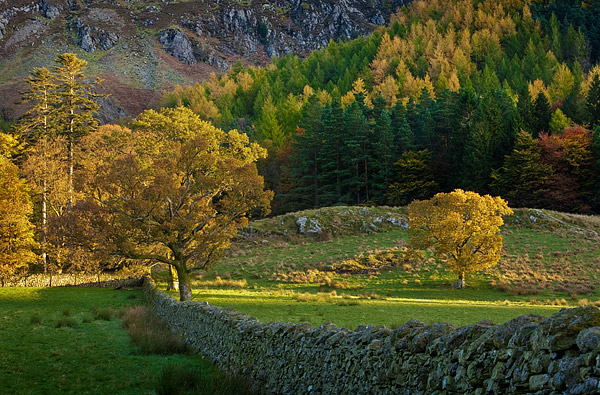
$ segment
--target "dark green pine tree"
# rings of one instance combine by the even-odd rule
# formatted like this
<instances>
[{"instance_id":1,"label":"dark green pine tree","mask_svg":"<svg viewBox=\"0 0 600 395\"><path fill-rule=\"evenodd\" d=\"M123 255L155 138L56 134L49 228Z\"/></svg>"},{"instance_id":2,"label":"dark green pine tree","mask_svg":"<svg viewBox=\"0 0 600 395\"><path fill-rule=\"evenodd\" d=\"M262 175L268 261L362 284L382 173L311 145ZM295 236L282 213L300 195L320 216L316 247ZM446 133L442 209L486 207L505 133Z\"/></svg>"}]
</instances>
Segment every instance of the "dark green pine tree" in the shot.
<instances>
[{"instance_id":1,"label":"dark green pine tree","mask_svg":"<svg viewBox=\"0 0 600 395\"><path fill-rule=\"evenodd\" d=\"M586 107L588 115L588 120L591 126L600 126L600 78L597 74L592 81L587 95L586 102Z\"/></svg>"},{"instance_id":2,"label":"dark green pine tree","mask_svg":"<svg viewBox=\"0 0 600 395\"><path fill-rule=\"evenodd\" d=\"M461 186L465 189L473 190L480 193L487 192L492 170L501 166L504 158L511 150L516 132L514 129L516 125L514 112L515 111L506 94L499 90L482 98L477 109L466 143L464 156L462 162L462 169Z\"/></svg>"},{"instance_id":3,"label":"dark green pine tree","mask_svg":"<svg viewBox=\"0 0 600 395\"><path fill-rule=\"evenodd\" d=\"M34 68L27 81L28 89L22 93L22 103L28 103L32 104L31 108L27 111L16 128L17 132L33 145L38 140L41 144L41 178L38 186L40 190L40 226L39 230L42 268L45 274L47 270L47 221L48 215L47 204L49 192L48 181L48 165L50 158L48 151L48 142L56 136L57 129L55 122L57 118L54 112L58 104L55 90L56 86L53 75L45 68Z\"/></svg>"},{"instance_id":4,"label":"dark green pine tree","mask_svg":"<svg viewBox=\"0 0 600 395\"><path fill-rule=\"evenodd\" d=\"M522 120L523 124L523 129L530 133L531 135L535 134L536 125L536 121L534 117L534 106L531 99L528 89L525 89L522 94L519 95L519 100L517 104L517 109Z\"/></svg>"},{"instance_id":5,"label":"dark green pine tree","mask_svg":"<svg viewBox=\"0 0 600 395\"><path fill-rule=\"evenodd\" d=\"M22 103L32 103L31 107L24 115L17 128L18 132L29 142L37 141L39 138L46 137L46 138L56 134L56 126L54 123L56 117L54 113L59 101L55 91L56 87L53 76L50 71L43 67L41 68L34 68L31 74L26 81L28 85L28 89L22 93Z\"/></svg>"},{"instance_id":6,"label":"dark green pine tree","mask_svg":"<svg viewBox=\"0 0 600 395\"><path fill-rule=\"evenodd\" d=\"M387 110L386 109L387 103L385 99L380 95L377 95L373 101L372 102L373 106L372 113L373 117L376 118L380 115L381 111Z\"/></svg>"},{"instance_id":7,"label":"dark green pine tree","mask_svg":"<svg viewBox=\"0 0 600 395\"><path fill-rule=\"evenodd\" d=\"M587 120L586 97L581 91L581 89L572 89L563 101L561 110L571 119L578 124L584 124ZM583 70L577 61L570 67L574 78L574 87L580 87L584 80Z\"/></svg>"},{"instance_id":8,"label":"dark green pine tree","mask_svg":"<svg viewBox=\"0 0 600 395\"><path fill-rule=\"evenodd\" d=\"M348 131L344 122L344 112L339 98L334 98L331 103L326 106L323 112L323 131L321 139L322 143L321 153L319 157L319 162L321 170L320 179L320 197L323 207L340 203L347 204L354 203L349 195L348 184L352 174L350 163L351 159L347 145L348 135Z\"/></svg>"},{"instance_id":9,"label":"dark green pine tree","mask_svg":"<svg viewBox=\"0 0 600 395\"><path fill-rule=\"evenodd\" d=\"M454 115L452 123L452 131L449 137L449 147L451 168L448 175L449 183L453 188L460 186L463 174L464 174L463 161L467 154L467 142L475 120L475 116L480 99L473 91L461 88L458 99L454 104Z\"/></svg>"},{"instance_id":10,"label":"dark green pine tree","mask_svg":"<svg viewBox=\"0 0 600 395\"><path fill-rule=\"evenodd\" d=\"M435 114L434 122L435 126L435 133L438 143L434 146L435 150L432 154L432 168L436 181L442 189L452 189L452 185L450 185L448 175L451 171L451 154L450 139L453 132L453 122L455 115L454 103L458 100L458 94L445 88L439 95L436 101L437 110Z\"/></svg>"},{"instance_id":11,"label":"dark green pine tree","mask_svg":"<svg viewBox=\"0 0 600 395\"><path fill-rule=\"evenodd\" d=\"M391 125L394 136L394 143L396 147L395 156L397 160L404 152L415 149L415 138L408 121L406 117L406 107L399 101L394 107L391 116Z\"/></svg>"},{"instance_id":12,"label":"dark green pine tree","mask_svg":"<svg viewBox=\"0 0 600 395\"><path fill-rule=\"evenodd\" d=\"M426 199L431 197L437 191L438 187L434 179L430 166L431 157L428 150L423 150L418 152L410 151L405 152L399 160L395 164L395 176L394 181L389 187L386 196L388 204L398 206L404 206L416 199Z\"/></svg>"},{"instance_id":13,"label":"dark green pine tree","mask_svg":"<svg viewBox=\"0 0 600 395\"><path fill-rule=\"evenodd\" d=\"M533 108L533 137L537 138L540 133L549 131L549 126L552 114L550 105L548 100L546 96L541 92L540 92L535 100Z\"/></svg>"},{"instance_id":14,"label":"dark green pine tree","mask_svg":"<svg viewBox=\"0 0 600 395\"><path fill-rule=\"evenodd\" d=\"M564 50L565 60L572 62L576 62L585 59L587 55L587 51L586 40L581 30L577 31L576 32L572 24L570 24L564 37L565 43L563 46Z\"/></svg>"},{"instance_id":15,"label":"dark green pine tree","mask_svg":"<svg viewBox=\"0 0 600 395\"><path fill-rule=\"evenodd\" d=\"M370 200L369 187L370 179L369 181L370 171L369 166L371 151L371 132L369 123L362 110L360 103L355 101L346 108L344 116L345 120L345 127L348 132L347 146L351 157L350 164L352 171L352 176L349 183L349 189L353 202L357 204L365 203Z\"/></svg>"},{"instance_id":16,"label":"dark green pine tree","mask_svg":"<svg viewBox=\"0 0 600 395\"><path fill-rule=\"evenodd\" d=\"M58 105L55 113L57 118L58 132L66 136L68 143L68 156L69 170L68 177L69 193L67 209L71 210L73 203L73 193L74 146L80 138L96 128L98 123L94 115L100 107L96 101L101 95L94 93L94 87L100 80L90 82L83 72L87 64L85 60L78 59L76 55L71 53L65 53L55 58L58 65L54 67L54 79L57 87Z\"/></svg>"},{"instance_id":17,"label":"dark green pine tree","mask_svg":"<svg viewBox=\"0 0 600 395\"><path fill-rule=\"evenodd\" d=\"M415 137L413 133L409 124L408 120L404 117L401 124L394 137L396 144L397 148L395 157L399 158L404 152L410 151L416 149Z\"/></svg>"},{"instance_id":18,"label":"dark green pine tree","mask_svg":"<svg viewBox=\"0 0 600 395\"><path fill-rule=\"evenodd\" d=\"M385 200L384 194L392 180L393 174L393 165L395 161L395 154L394 137L391 126L391 120L389 114L385 109L381 109L378 115L375 119L373 130L373 150L374 154L372 157L371 166L373 174L372 181L372 194L371 199L379 204L383 204Z\"/></svg>"},{"instance_id":19,"label":"dark green pine tree","mask_svg":"<svg viewBox=\"0 0 600 395\"><path fill-rule=\"evenodd\" d=\"M437 109L436 107L436 103L430 95L427 89L423 88L419 101L415 107L414 122L411 127L415 135L415 139L417 146L421 149L427 149L431 152L436 151L440 143L438 136L436 134L436 128L434 118Z\"/></svg>"},{"instance_id":20,"label":"dark green pine tree","mask_svg":"<svg viewBox=\"0 0 600 395\"><path fill-rule=\"evenodd\" d=\"M545 197L548 193L553 170L551 166L541 162L541 150L537 143L529 133L522 130L517 135L514 149L506 158L503 166L499 169L493 171L491 187L492 191L506 199L512 207L543 207Z\"/></svg>"},{"instance_id":21,"label":"dark green pine tree","mask_svg":"<svg viewBox=\"0 0 600 395\"><path fill-rule=\"evenodd\" d=\"M495 115L495 120L502 126L494 131L492 139L492 168L496 168L502 165L504 161L505 155L509 154L513 149L516 136L518 132L522 128L523 122L517 110L511 97L503 90L499 89L491 93L496 110Z\"/></svg>"},{"instance_id":22,"label":"dark green pine tree","mask_svg":"<svg viewBox=\"0 0 600 395\"><path fill-rule=\"evenodd\" d=\"M415 146L419 146L420 142L417 140L419 133L417 129L419 125L419 114L417 110L416 104L411 97L408 101L406 105L405 112L405 117L409 124L411 130L412 130L415 137Z\"/></svg>"},{"instance_id":23,"label":"dark green pine tree","mask_svg":"<svg viewBox=\"0 0 600 395\"><path fill-rule=\"evenodd\" d=\"M310 208L317 208L321 205L319 192L320 164L319 158L322 145L321 137L323 132L322 109L317 95L311 95L302 108L298 132L294 135L292 143L293 152L290 158L290 167L287 171L290 181L293 185L285 198L284 210L295 211Z\"/></svg>"}]
</instances>

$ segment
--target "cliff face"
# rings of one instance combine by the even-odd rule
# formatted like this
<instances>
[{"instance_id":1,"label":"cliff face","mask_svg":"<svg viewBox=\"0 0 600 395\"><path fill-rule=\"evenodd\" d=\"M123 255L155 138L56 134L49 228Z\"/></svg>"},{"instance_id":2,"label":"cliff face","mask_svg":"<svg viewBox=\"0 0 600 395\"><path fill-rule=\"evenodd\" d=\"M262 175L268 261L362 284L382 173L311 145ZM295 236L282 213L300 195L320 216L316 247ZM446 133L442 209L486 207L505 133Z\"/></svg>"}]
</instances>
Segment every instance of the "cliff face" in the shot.
<instances>
[{"instance_id":1,"label":"cliff face","mask_svg":"<svg viewBox=\"0 0 600 395\"><path fill-rule=\"evenodd\" d=\"M10 104L18 98L17 91L23 88L22 81L34 66L51 66L56 55L67 51L74 52L89 62L88 75L105 78L104 89L112 93L112 98L103 104L102 117L107 121L128 115L134 115L146 107L156 104L161 90L179 83L190 83L204 79L211 72L224 71L240 58L244 63L265 64L271 57L291 53L302 55L326 45L331 40L346 39L368 34L377 26L388 22L390 14L410 0L335 0L326 2L313 0L218 0L214 1L192 0L0 0L0 102L7 112L18 116L21 111Z\"/></svg>"}]
</instances>

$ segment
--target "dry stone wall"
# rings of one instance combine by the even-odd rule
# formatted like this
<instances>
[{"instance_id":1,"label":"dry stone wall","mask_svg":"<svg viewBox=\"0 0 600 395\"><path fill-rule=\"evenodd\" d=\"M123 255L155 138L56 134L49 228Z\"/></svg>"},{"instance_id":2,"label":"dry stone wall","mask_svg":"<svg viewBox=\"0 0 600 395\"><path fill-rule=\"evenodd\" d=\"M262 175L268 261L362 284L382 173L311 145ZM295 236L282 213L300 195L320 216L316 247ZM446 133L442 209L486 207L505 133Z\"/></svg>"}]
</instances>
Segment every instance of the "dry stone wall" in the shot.
<instances>
[{"instance_id":1,"label":"dry stone wall","mask_svg":"<svg viewBox=\"0 0 600 395\"><path fill-rule=\"evenodd\" d=\"M263 392L271 394L398 394L490 393L591 394L600 393L600 310L591 306L573 309L563 309L549 318L535 315L521 316L499 326L487 321L459 328L445 323L427 325L414 319L394 330L378 326L360 326L352 331L331 325L313 327L309 324L277 323L263 323L242 313L201 302L180 302L155 288L154 283L147 279L144 286L147 299L152 308L167 321L173 330L184 336L188 343L224 370L250 377Z\"/></svg>"},{"instance_id":2,"label":"dry stone wall","mask_svg":"<svg viewBox=\"0 0 600 395\"><path fill-rule=\"evenodd\" d=\"M48 287L67 286L90 287L139 287L142 283L143 279L140 277L125 277L109 274L80 274L36 274L28 276L9 278L4 278L0 279L0 286L33 287Z\"/></svg>"}]
</instances>

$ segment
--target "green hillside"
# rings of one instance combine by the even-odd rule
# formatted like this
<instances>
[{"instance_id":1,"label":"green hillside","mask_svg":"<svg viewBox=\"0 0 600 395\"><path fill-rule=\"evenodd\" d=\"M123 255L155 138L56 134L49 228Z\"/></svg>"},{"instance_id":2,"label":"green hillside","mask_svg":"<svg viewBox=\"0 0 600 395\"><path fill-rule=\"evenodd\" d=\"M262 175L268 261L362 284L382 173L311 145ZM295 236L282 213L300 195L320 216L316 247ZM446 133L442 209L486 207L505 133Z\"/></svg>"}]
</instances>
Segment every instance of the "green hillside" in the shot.
<instances>
[{"instance_id":1,"label":"green hillside","mask_svg":"<svg viewBox=\"0 0 600 395\"><path fill-rule=\"evenodd\" d=\"M507 2L453 0L449 1L416 1L396 12L387 28L379 28L371 36L347 42L335 42L303 59L293 55L281 56L265 68L236 65L225 74L196 85L179 87L164 96L164 106L184 105L224 128L238 128L269 149L269 157L260 168L270 188L277 192L273 207L275 213L340 204L372 204L405 205L411 200L458 188L502 195L515 207L535 207L574 212L599 212L599 138L600 90L599 46L600 6L596 3L568 1L533 2L524 0Z\"/></svg>"},{"instance_id":2,"label":"green hillside","mask_svg":"<svg viewBox=\"0 0 600 395\"><path fill-rule=\"evenodd\" d=\"M507 218L503 228L504 246L501 261L497 266L467 278L468 288L460 290L453 287L457 275L445 269L444 264L427 257L423 260L402 260L407 243L407 231L401 227L407 213L402 209L374 209L340 207L289 214L252 223L234 243L227 255L215 269L193 280L195 299L233 308L266 321L309 322L314 325L330 322L352 329L361 324L397 325L414 318L430 323L442 321L464 326L484 319L500 323L526 313L550 315L561 307L600 303L600 291L596 287L600 279L599 243L600 221L597 217L524 209ZM314 233L302 232L298 220L303 218L318 223L322 230ZM385 222L384 218L394 218L399 221L386 230L370 227Z\"/></svg>"}]
</instances>

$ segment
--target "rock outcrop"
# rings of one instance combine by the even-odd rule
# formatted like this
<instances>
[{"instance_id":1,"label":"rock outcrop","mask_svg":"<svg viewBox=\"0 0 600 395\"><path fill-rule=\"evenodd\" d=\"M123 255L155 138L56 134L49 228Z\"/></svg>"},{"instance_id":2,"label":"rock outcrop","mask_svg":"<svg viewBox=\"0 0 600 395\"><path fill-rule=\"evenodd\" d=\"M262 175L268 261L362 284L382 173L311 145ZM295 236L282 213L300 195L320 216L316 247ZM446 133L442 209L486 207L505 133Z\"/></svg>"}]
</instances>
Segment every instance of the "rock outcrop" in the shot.
<instances>
[{"instance_id":1,"label":"rock outcrop","mask_svg":"<svg viewBox=\"0 0 600 395\"><path fill-rule=\"evenodd\" d=\"M223 309L204 302L180 302L155 288L151 280L146 279L144 287L148 303L178 333L192 346L222 369L250 377L261 391L273 394L396 394L489 393L600 394L600 311L595 307L563 309L549 318L536 315L521 316L501 325L485 321L459 328L443 323L428 325L414 319L394 330L378 326L362 325L352 331L332 325L313 327L309 324L279 323L264 323L231 309Z\"/></svg>"},{"instance_id":2,"label":"rock outcrop","mask_svg":"<svg viewBox=\"0 0 600 395\"><path fill-rule=\"evenodd\" d=\"M165 51L183 63L189 65L197 63L191 42L184 33L177 29L165 29L160 34L159 40Z\"/></svg>"},{"instance_id":3,"label":"rock outcrop","mask_svg":"<svg viewBox=\"0 0 600 395\"><path fill-rule=\"evenodd\" d=\"M47 0L40 0L39 3L39 8L41 13L43 17L50 19L53 19L59 16L60 14L61 7L55 5L49 4L48 4Z\"/></svg>"},{"instance_id":4,"label":"rock outcrop","mask_svg":"<svg viewBox=\"0 0 600 395\"><path fill-rule=\"evenodd\" d=\"M119 36L115 33L111 31L108 31L98 27L88 25L80 19L77 19L69 25L69 26L76 31L78 38L76 42L81 48L87 52L93 53L99 48L103 50L108 50L118 44L119 40Z\"/></svg>"},{"instance_id":5,"label":"rock outcrop","mask_svg":"<svg viewBox=\"0 0 600 395\"><path fill-rule=\"evenodd\" d=\"M4 67L15 67L14 59L24 66L10 72L14 79L0 84L0 88L10 97L7 103L18 102L19 92L24 89L22 82L30 71L25 65L51 65L56 53L77 52L77 48L97 55L88 59L95 70L89 77L100 77L110 84L113 105L125 103L124 113L136 116L139 109L157 105L156 99L162 90L171 88L176 84L189 84L203 80L212 72L223 72L238 60L243 59L249 64L266 64L272 57L290 53L305 55L313 50L324 47L332 40L347 39L368 34L378 25L385 24L396 9L411 0L333 0L328 2L313 0L217 0L213 1L193 0L165 0L151 2L103 0L0 0L0 74ZM158 94L138 96L140 89L155 90ZM23 113L22 109L9 108L17 116ZM104 118L114 122L105 111L101 109Z\"/></svg>"},{"instance_id":6,"label":"rock outcrop","mask_svg":"<svg viewBox=\"0 0 600 395\"><path fill-rule=\"evenodd\" d=\"M10 23L14 16L21 13L37 14L47 19L55 19L62 15L69 20L68 27L77 33L77 44L86 51L93 52L99 48L105 50L114 47L120 38L119 29L111 29L93 20L82 20L78 17L94 10L111 10L135 26L160 30L160 39L166 51L185 64L193 64L197 61L205 61L198 58L191 35L195 35L204 46L209 45L223 58L233 55L248 57L266 55L266 59L288 53L305 53L324 46L331 40L346 39L370 33L374 26L385 24L389 19L390 14L410 0L338 0L327 2L312 0L280 0L276 1L258 0L250 1L218 0L210 3L198 0L185 1L164 1L159 5L150 5L144 8L129 6L113 1L38 0L30 1L0 2L0 41L7 32L7 25L16 31L19 27ZM187 33L172 27L177 26L186 29ZM19 4L11 7L9 3Z\"/></svg>"},{"instance_id":7,"label":"rock outcrop","mask_svg":"<svg viewBox=\"0 0 600 395\"><path fill-rule=\"evenodd\" d=\"M326 46L330 40L346 39L370 33L375 25L384 25L389 19L389 15L408 1L404 0L381 1L355 0L338 0L329 2L294 0L290 1L254 1L247 5L242 2L216 1L214 13L187 13L180 16L179 24L199 36L219 39L219 47L224 51L249 56L263 50L268 57L291 53L305 53Z\"/></svg>"}]
</instances>

